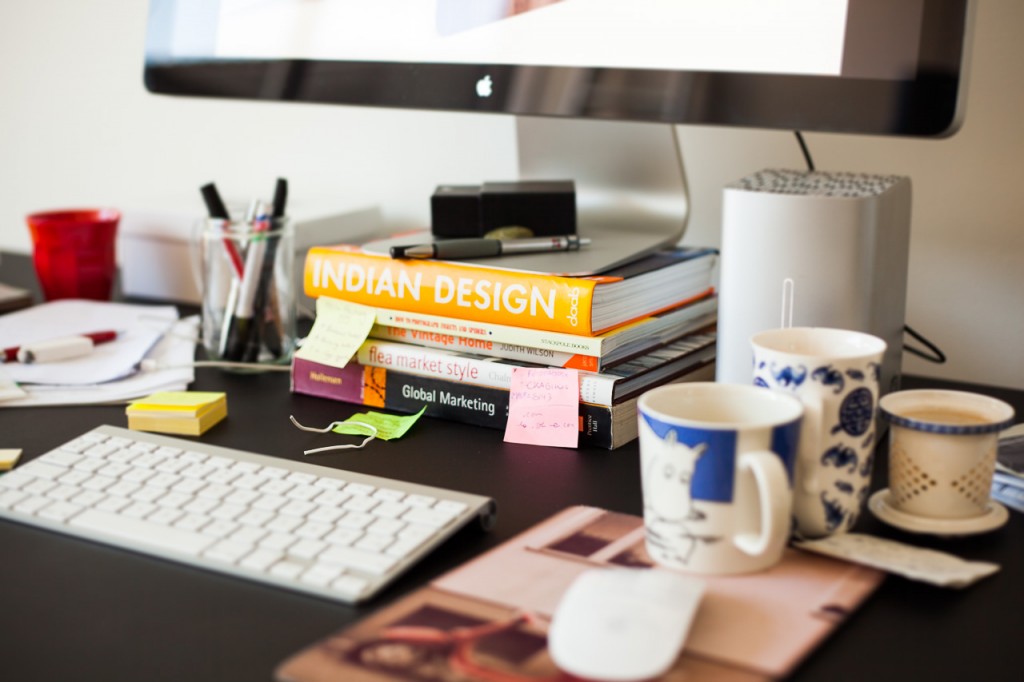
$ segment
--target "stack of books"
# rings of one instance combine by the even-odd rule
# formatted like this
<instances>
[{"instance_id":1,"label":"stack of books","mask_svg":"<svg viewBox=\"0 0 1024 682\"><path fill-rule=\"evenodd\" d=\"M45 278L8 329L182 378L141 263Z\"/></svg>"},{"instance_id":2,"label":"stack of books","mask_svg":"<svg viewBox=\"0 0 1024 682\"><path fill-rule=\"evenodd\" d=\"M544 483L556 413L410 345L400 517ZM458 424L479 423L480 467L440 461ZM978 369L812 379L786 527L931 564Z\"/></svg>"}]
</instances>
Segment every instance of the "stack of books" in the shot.
<instances>
[{"instance_id":1,"label":"stack of books","mask_svg":"<svg viewBox=\"0 0 1024 682\"><path fill-rule=\"evenodd\" d=\"M129 429L174 434L198 436L202 434L227 416L227 407L226 394L221 392L166 391L156 393L131 403L126 409Z\"/></svg>"},{"instance_id":2,"label":"stack of books","mask_svg":"<svg viewBox=\"0 0 1024 682\"><path fill-rule=\"evenodd\" d=\"M343 369L297 357L293 360L292 391L407 413L427 408L424 414L497 429L505 429L512 372L517 367L564 367L578 370L580 388L579 443L614 449L636 437L635 403L640 394L654 386L675 381L711 378L713 373L716 303L712 281L716 252L710 249L674 249L656 253L597 277L572 277L488 267L453 261L391 259L350 246L312 248L305 265L305 292L312 297L328 296L371 307L376 317L370 336Z\"/></svg>"}]
</instances>

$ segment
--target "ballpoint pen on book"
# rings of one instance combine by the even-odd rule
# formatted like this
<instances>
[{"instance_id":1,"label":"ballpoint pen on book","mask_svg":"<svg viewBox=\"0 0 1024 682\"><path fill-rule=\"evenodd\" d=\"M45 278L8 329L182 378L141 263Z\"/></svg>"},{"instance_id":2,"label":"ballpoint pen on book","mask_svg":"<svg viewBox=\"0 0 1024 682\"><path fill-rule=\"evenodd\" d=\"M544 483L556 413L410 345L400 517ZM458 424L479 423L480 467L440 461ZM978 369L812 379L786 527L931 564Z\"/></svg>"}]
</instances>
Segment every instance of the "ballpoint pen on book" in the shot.
<instances>
[{"instance_id":1,"label":"ballpoint pen on book","mask_svg":"<svg viewBox=\"0 0 1024 682\"><path fill-rule=\"evenodd\" d=\"M415 258L420 259L433 258L451 260L493 257L505 255L565 251L574 251L590 244L590 238L575 235L513 239L505 240L487 238L449 239L421 245L391 247L390 254L392 258Z\"/></svg>"},{"instance_id":2,"label":"ballpoint pen on book","mask_svg":"<svg viewBox=\"0 0 1024 682\"><path fill-rule=\"evenodd\" d=\"M52 362L80 357L89 354L96 345L112 341L116 339L119 333L115 331L106 330L30 343L19 346L10 347L2 349L2 362L20 362L26 364Z\"/></svg>"}]
</instances>

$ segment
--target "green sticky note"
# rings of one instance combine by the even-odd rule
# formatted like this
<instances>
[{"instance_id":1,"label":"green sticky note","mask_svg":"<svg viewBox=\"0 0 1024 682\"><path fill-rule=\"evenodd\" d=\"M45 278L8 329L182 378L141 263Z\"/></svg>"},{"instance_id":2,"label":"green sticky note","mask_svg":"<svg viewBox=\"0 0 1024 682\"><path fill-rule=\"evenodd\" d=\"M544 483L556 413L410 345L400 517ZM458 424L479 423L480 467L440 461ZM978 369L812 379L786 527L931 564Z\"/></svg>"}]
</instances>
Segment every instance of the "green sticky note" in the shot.
<instances>
[{"instance_id":1,"label":"green sticky note","mask_svg":"<svg viewBox=\"0 0 1024 682\"><path fill-rule=\"evenodd\" d=\"M412 415L402 416L389 415L375 412L360 413L352 416L334 428L333 431L340 434L369 436L371 431L361 424L369 424L377 429L376 439L390 440L402 437L418 420L425 411L426 405L417 413Z\"/></svg>"}]
</instances>

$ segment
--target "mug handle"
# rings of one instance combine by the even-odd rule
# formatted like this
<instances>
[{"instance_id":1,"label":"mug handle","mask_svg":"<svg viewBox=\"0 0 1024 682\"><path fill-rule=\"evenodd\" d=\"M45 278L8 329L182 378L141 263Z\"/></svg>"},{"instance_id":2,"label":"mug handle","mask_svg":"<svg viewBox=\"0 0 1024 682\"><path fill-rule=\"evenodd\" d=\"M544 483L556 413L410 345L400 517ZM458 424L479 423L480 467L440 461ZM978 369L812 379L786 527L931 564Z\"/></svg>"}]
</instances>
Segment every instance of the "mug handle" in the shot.
<instances>
[{"instance_id":1,"label":"mug handle","mask_svg":"<svg viewBox=\"0 0 1024 682\"><path fill-rule=\"evenodd\" d=\"M761 521L760 533L739 533L733 541L739 549L750 556L761 556L776 548L787 539L790 528L791 495L787 474L779 456L769 451L746 452L740 459L739 464L741 476L748 471L753 474L758 491L758 497Z\"/></svg>"}]
</instances>

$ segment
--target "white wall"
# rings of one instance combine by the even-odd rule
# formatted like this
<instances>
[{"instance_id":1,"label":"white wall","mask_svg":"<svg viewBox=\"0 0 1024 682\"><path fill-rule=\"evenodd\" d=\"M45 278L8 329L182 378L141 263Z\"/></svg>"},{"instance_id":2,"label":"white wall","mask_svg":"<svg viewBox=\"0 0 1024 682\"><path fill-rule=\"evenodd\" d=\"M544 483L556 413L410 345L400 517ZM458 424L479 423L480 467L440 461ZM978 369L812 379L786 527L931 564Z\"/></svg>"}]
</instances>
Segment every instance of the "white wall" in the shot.
<instances>
[{"instance_id":1,"label":"white wall","mask_svg":"<svg viewBox=\"0 0 1024 682\"><path fill-rule=\"evenodd\" d=\"M393 227L425 226L429 218L429 196L438 183L510 178L514 167L511 120L504 117L154 97L143 90L141 79L146 3L140 0L41 0L0 4L0 170L0 248L28 253L29 243L22 216L36 209L80 205L139 207L178 196L200 210L198 186L214 179L226 194L244 197L255 191L268 192L275 177L288 176L295 200L346 205L379 204ZM819 169L909 174L915 184L908 322L938 343L951 358L940 367L907 356L904 371L1024 389L1024 193L1016 186L1024 153L1024 44L1019 35L1024 22L1024 4L1017 0L983 0L978 6L966 124L949 140L927 141L815 134L807 136ZM693 199L693 212L685 242L718 245L721 186L752 171L771 166L801 167L802 159L790 133L685 127L680 129Z\"/></svg>"}]
</instances>

